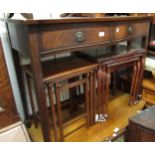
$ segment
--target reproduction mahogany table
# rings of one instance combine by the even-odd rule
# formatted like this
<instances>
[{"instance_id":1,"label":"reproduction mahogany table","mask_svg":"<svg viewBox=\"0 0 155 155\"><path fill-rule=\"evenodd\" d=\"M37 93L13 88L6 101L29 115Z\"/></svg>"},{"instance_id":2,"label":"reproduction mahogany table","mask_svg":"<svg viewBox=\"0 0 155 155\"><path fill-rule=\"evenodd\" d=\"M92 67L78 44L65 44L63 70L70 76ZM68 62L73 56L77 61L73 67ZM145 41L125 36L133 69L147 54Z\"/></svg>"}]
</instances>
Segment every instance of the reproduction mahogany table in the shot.
<instances>
[{"instance_id":1,"label":"reproduction mahogany table","mask_svg":"<svg viewBox=\"0 0 155 155\"><path fill-rule=\"evenodd\" d=\"M54 132L54 137L55 141L64 141L65 137L72 133L81 127L83 124L76 129L70 132L71 133L64 134L64 128L65 128L72 123L82 118L83 116L85 119L87 129L88 128L92 125L92 121L94 116L93 110L94 102L94 97L93 93L94 89L93 89L95 84L94 73L97 70L98 64L95 63L75 56L70 56L68 57L60 58L57 60L49 60L42 62L43 72L43 78L45 89L47 87L49 100L52 119ZM75 88L82 85L84 88L85 100L83 106L84 112L79 116L69 121L65 122L64 121L62 113L62 107L60 99L60 93L65 90L73 88ZM23 70L27 78L28 90L30 101L31 106L32 110L32 114L36 129L38 126L38 115L35 110L35 108L32 90L32 83L33 81L32 76L33 74L30 65L23 65ZM68 83L63 84L62 81L71 79L75 76L76 80ZM82 76L82 79L77 77ZM56 101L53 101L55 97ZM58 132L58 128L59 130L61 132ZM70 104L74 104L76 103L72 103ZM58 121L58 126L57 124Z\"/></svg>"},{"instance_id":2,"label":"reproduction mahogany table","mask_svg":"<svg viewBox=\"0 0 155 155\"><path fill-rule=\"evenodd\" d=\"M135 17L129 16L131 17L120 17L92 18L71 18L67 19L33 20L10 20L12 19L4 20L7 23L12 49L19 52L20 55L26 56L30 57L35 85L35 89L37 97L37 101L39 106L39 110L41 118L42 129L45 142L46 141L50 141L50 132L48 116L46 105L44 87L42 68L40 58L46 56L59 54L61 53L78 51L90 47L95 47L107 45L113 45L125 40L128 42L128 47L132 46L132 40L138 37L142 38L142 43L145 50L146 50L148 39L151 17L145 16Z\"/></svg>"},{"instance_id":3,"label":"reproduction mahogany table","mask_svg":"<svg viewBox=\"0 0 155 155\"><path fill-rule=\"evenodd\" d=\"M130 96L129 105L133 105L137 101L137 97L139 94L138 90L143 74L144 61L141 61L144 59L146 52L144 49L134 49L136 48L127 49L127 46L121 45L117 45L117 46L110 48L111 47L101 48L95 49L90 52L87 52L90 50L86 50L81 52L77 52L76 54L81 57L91 60L98 63L100 67L99 66L98 75L98 97L99 101L98 102L99 104L97 109L98 113L104 116L105 118L108 117L108 107L109 87L111 73L121 68L130 66L133 67L133 73L131 83Z\"/></svg>"}]
</instances>

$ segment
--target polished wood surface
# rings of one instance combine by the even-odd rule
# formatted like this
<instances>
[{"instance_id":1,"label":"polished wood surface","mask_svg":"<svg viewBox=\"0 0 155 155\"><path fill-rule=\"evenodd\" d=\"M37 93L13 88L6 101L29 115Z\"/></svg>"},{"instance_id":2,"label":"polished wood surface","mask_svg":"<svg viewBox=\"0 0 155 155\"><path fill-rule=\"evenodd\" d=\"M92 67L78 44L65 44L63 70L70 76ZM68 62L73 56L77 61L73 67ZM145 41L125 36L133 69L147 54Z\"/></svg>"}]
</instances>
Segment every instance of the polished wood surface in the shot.
<instances>
[{"instance_id":1,"label":"polished wood surface","mask_svg":"<svg viewBox=\"0 0 155 155\"><path fill-rule=\"evenodd\" d=\"M5 60L2 46L1 39L0 42L0 108L4 109L1 111L0 112L0 129L12 124L18 121L19 121L19 119L16 108L15 103L15 102L9 77Z\"/></svg>"},{"instance_id":2,"label":"polished wood surface","mask_svg":"<svg viewBox=\"0 0 155 155\"><path fill-rule=\"evenodd\" d=\"M102 22L110 22L127 21L131 21L135 20L133 21L140 20L144 20L148 19L147 20L152 18L152 16L148 16L144 15L145 16L133 16L125 17L127 16L119 17L106 17L94 18L90 17L86 18L81 17L77 18L73 18L59 19L45 19L39 20L41 19L37 20L38 19L30 20L19 20L11 19L7 19L7 21L12 21L16 23L25 23L27 25L37 25L44 24L42 25L48 24L52 24L69 23L80 23L78 22L82 23L89 22L87 23Z\"/></svg>"},{"instance_id":3,"label":"polished wood surface","mask_svg":"<svg viewBox=\"0 0 155 155\"><path fill-rule=\"evenodd\" d=\"M97 65L95 62L94 62L87 60L74 56L69 56L67 57L58 59L50 60L42 62L43 77L43 81L45 82L49 82L52 81L52 82L60 80L64 80L68 78L67 74L68 75L76 76L76 75L84 73L86 70L90 71L98 66ZM30 65L24 65L23 67L25 72L32 76L33 73Z\"/></svg>"},{"instance_id":4,"label":"polished wood surface","mask_svg":"<svg viewBox=\"0 0 155 155\"><path fill-rule=\"evenodd\" d=\"M52 32L46 31L44 33L44 31L39 34L39 38L40 46L41 51L51 50L55 51L56 50L60 50L68 47L72 48L80 45L80 46L93 44L106 43L110 42L110 31L109 27L103 26L97 26L97 29L95 25L94 27L89 27L83 28L79 27L67 29L65 29L57 31L50 31ZM77 41L75 37L75 36L78 31L83 33L84 35L84 40L82 41ZM97 37L99 36L95 34L99 34L99 32L104 32L105 34L105 36L103 37ZM51 43L52 40L52 45ZM69 36L71 37L68 37Z\"/></svg>"},{"instance_id":5,"label":"polished wood surface","mask_svg":"<svg viewBox=\"0 0 155 155\"><path fill-rule=\"evenodd\" d=\"M61 52L67 50L71 51L77 48L89 47L101 45L107 43L112 43L116 41L114 35L120 36L122 33L126 34L130 34L123 37L117 37L117 41L121 41L121 40L134 37L140 35L144 36L148 35L150 22L151 17L145 16L138 17L117 17L95 18L82 18L70 19L36 20L10 20L12 19L7 20L10 36L11 43L13 48L20 52L21 54L28 55L30 51L28 42L29 40L28 33L31 39L32 33L37 33L38 40L39 44L39 51L43 54L49 54L52 52ZM119 23L124 24L131 33L125 32L125 30L120 27L118 32L116 32L115 28ZM76 32L82 32L84 36L84 40L79 42L77 41L75 36ZM137 29L137 24L142 24L142 29ZM130 27L135 24L136 26ZM53 37L54 34L57 37ZM39 25L39 27L36 26Z\"/></svg>"}]
</instances>

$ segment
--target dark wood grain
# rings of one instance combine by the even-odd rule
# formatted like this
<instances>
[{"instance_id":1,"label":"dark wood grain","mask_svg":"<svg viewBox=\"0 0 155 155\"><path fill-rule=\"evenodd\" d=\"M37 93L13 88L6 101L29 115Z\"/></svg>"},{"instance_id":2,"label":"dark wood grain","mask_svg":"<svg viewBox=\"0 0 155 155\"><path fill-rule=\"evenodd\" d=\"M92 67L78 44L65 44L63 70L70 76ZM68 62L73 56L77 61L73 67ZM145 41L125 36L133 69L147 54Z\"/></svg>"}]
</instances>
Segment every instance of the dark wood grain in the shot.
<instances>
[{"instance_id":1,"label":"dark wood grain","mask_svg":"<svg viewBox=\"0 0 155 155\"><path fill-rule=\"evenodd\" d=\"M152 16L131 16L127 17L107 17L93 18L87 17L89 18L80 18L82 17L77 18L73 18L59 19L50 19L34 20L21 20L9 19L7 20L8 22L12 22L12 21L16 23L24 23L28 25L40 25L45 24L43 25L50 24L56 24L73 23L84 23L88 22L86 23L102 22L112 22L125 21L129 21L144 20L148 20L152 19ZM6 20L4 20L2 21L7 21Z\"/></svg>"}]
</instances>

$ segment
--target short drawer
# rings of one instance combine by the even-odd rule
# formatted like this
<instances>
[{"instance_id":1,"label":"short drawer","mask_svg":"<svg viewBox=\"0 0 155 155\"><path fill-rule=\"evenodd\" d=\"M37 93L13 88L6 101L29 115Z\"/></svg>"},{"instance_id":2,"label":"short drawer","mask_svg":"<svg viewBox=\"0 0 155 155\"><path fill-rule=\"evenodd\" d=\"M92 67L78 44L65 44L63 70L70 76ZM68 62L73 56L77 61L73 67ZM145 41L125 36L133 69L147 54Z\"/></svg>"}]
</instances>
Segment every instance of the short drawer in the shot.
<instances>
[{"instance_id":1,"label":"short drawer","mask_svg":"<svg viewBox=\"0 0 155 155\"><path fill-rule=\"evenodd\" d=\"M119 24L115 26L114 25L113 32L113 38L114 40L118 40L125 39L125 38L134 36L139 35L145 35L149 34L149 23L147 22L136 22L138 23L134 22L136 23L131 23Z\"/></svg>"},{"instance_id":2,"label":"short drawer","mask_svg":"<svg viewBox=\"0 0 155 155\"><path fill-rule=\"evenodd\" d=\"M120 25L115 25L113 28L113 39L116 40L124 39L124 38L128 37L128 25L126 24L118 24Z\"/></svg>"},{"instance_id":3,"label":"short drawer","mask_svg":"<svg viewBox=\"0 0 155 155\"><path fill-rule=\"evenodd\" d=\"M136 35L144 35L149 34L149 23L147 22L141 22L137 23L134 23L130 25L129 24L128 32L129 30L129 35L133 35L131 34Z\"/></svg>"},{"instance_id":4,"label":"short drawer","mask_svg":"<svg viewBox=\"0 0 155 155\"><path fill-rule=\"evenodd\" d=\"M83 46L99 44L103 43L110 42L110 31L108 26L100 26L102 27L98 27L80 28L69 29L64 30L50 31L41 32L39 35L39 39L40 47L41 52L44 52L48 50L54 51L63 49L67 49L76 47Z\"/></svg>"}]
</instances>

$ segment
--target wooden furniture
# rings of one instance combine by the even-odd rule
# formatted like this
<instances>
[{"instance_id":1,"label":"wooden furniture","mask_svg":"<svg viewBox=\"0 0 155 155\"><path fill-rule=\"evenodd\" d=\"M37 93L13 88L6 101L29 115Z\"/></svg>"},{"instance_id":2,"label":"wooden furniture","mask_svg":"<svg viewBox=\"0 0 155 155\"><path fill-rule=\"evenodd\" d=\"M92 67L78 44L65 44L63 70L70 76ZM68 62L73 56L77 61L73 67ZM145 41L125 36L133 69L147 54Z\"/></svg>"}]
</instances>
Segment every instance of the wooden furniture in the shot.
<instances>
[{"instance_id":1,"label":"wooden furniture","mask_svg":"<svg viewBox=\"0 0 155 155\"><path fill-rule=\"evenodd\" d=\"M135 116L129 120L129 125L127 133L127 141L132 142L151 142L155 141L155 119L154 121L155 113L155 106L152 106L152 107L145 110Z\"/></svg>"},{"instance_id":2,"label":"wooden furniture","mask_svg":"<svg viewBox=\"0 0 155 155\"><path fill-rule=\"evenodd\" d=\"M130 13L131 16L152 16L152 23L155 24L155 13Z\"/></svg>"},{"instance_id":3,"label":"wooden furniture","mask_svg":"<svg viewBox=\"0 0 155 155\"><path fill-rule=\"evenodd\" d=\"M148 38L151 17L140 16L142 17L124 17L94 18L83 18L69 19L47 20L6 20L2 20L7 23L12 49L18 51L22 55L30 56L35 86L36 94L39 107L40 117L41 120L44 139L46 141L50 141L50 125L49 123L44 90L44 85L42 69L40 58L43 57L67 52L71 52L78 51L85 48L92 47L96 47L100 46L107 45L117 44L119 41L128 40L130 46L130 42L133 38L138 37L142 38L143 42L146 47ZM100 68L98 72L99 77L98 78L102 79L103 73Z\"/></svg>"},{"instance_id":4,"label":"wooden furniture","mask_svg":"<svg viewBox=\"0 0 155 155\"><path fill-rule=\"evenodd\" d=\"M150 78L150 79L145 78L143 81L142 85L143 89L142 95L142 99L148 103L146 104L153 105L155 104L155 79L154 78Z\"/></svg>"},{"instance_id":5,"label":"wooden furniture","mask_svg":"<svg viewBox=\"0 0 155 155\"><path fill-rule=\"evenodd\" d=\"M16 108L15 103L15 102L12 90L8 73L4 56L1 40L0 41L0 129L1 129L10 125L18 121L19 121L19 119Z\"/></svg>"},{"instance_id":6,"label":"wooden furniture","mask_svg":"<svg viewBox=\"0 0 155 155\"><path fill-rule=\"evenodd\" d=\"M103 114L106 119L108 116L108 105L109 89L110 77L111 73L118 69L125 67L132 66L133 66L133 73L131 87L130 92L130 96L129 105L132 105L136 103L138 99L139 92L139 88L141 83L141 81L143 74L144 63L144 59L146 52L144 49L133 49L127 50L127 46L126 46L119 45L114 48L112 48L112 49L108 47L104 49L95 49L95 51L87 52L89 51L78 52L77 55L89 59L98 63L100 67L101 70L98 71L98 97L99 101L97 102L101 105L98 105L98 109L99 114ZM100 72L103 72L103 77L100 76L102 76Z\"/></svg>"},{"instance_id":7,"label":"wooden furniture","mask_svg":"<svg viewBox=\"0 0 155 155\"><path fill-rule=\"evenodd\" d=\"M52 118L53 125L54 131L54 135L55 141L63 141L66 136L70 134L64 135L64 133L63 129L69 125L69 124L74 122L78 120L82 117L86 117L86 127L90 127L92 125L94 118L95 114L94 109L94 103L95 93L93 93L95 79L94 78L94 73L96 72L97 68L97 64L94 63L90 61L82 59L78 57L72 56L68 56L70 57L61 58L57 60L50 60L42 62L43 70L43 79L45 87L47 87L49 96ZM65 91L64 90L72 88L83 85L84 85L85 89L84 90L85 97L84 112L81 116L78 116L69 122L64 123L64 121L62 113L62 107L60 99L60 95L61 91ZM31 66L27 65L22 67L25 73L27 78L28 88L29 95L31 103L33 117L34 117L35 126L37 127L38 114L36 113L33 99L32 88L32 73ZM71 79L75 78L78 80L64 84L62 84L62 81ZM80 79L76 77L83 76L83 77L84 78ZM56 98L56 103L54 103L54 98ZM57 128L57 127L59 127L59 133ZM55 89L53 92L53 88ZM76 103L72 103L70 104L74 104ZM59 137L60 134L60 139Z\"/></svg>"}]
</instances>

